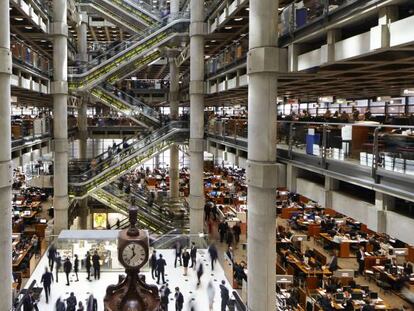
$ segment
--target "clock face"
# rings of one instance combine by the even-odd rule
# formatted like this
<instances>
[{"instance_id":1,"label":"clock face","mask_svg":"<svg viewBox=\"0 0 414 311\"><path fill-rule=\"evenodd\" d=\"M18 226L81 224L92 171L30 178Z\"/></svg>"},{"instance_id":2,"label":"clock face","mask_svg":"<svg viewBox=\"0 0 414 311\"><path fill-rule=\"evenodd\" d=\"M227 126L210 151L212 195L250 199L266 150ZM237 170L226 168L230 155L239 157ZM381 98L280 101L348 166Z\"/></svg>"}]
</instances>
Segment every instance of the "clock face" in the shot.
<instances>
[{"instance_id":1,"label":"clock face","mask_svg":"<svg viewBox=\"0 0 414 311\"><path fill-rule=\"evenodd\" d=\"M140 244L136 243L130 243L122 249L122 258L124 263L129 267L135 268L138 267L142 266L145 262L147 255L145 248Z\"/></svg>"}]
</instances>

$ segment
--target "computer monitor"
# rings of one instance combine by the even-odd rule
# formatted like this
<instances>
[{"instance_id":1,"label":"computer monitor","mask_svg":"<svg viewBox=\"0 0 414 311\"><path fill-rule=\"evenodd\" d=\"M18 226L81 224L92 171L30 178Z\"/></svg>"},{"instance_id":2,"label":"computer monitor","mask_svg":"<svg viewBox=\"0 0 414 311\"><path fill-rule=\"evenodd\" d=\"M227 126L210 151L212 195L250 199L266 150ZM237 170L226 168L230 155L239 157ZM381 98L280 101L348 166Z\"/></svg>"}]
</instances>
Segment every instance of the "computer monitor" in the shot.
<instances>
[{"instance_id":1,"label":"computer monitor","mask_svg":"<svg viewBox=\"0 0 414 311\"><path fill-rule=\"evenodd\" d=\"M366 293L370 292L369 291L369 286L361 286L360 289Z\"/></svg>"},{"instance_id":2,"label":"computer monitor","mask_svg":"<svg viewBox=\"0 0 414 311\"><path fill-rule=\"evenodd\" d=\"M352 299L355 300L362 300L363 298L363 297L362 293L358 292L354 292L353 294L352 292Z\"/></svg>"},{"instance_id":3,"label":"computer monitor","mask_svg":"<svg viewBox=\"0 0 414 311\"><path fill-rule=\"evenodd\" d=\"M393 254L397 256L407 256L408 254L408 249L406 248L394 248L393 250Z\"/></svg>"},{"instance_id":4,"label":"computer monitor","mask_svg":"<svg viewBox=\"0 0 414 311\"><path fill-rule=\"evenodd\" d=\"M292 237L292 242L305 241L307 240L307 235L303 235L297 234L293 236Z\"/></svg>"},{"instance_id":5,"label":"computer monitor","mask_svg":"<svg viewBox=\"0 0 414 311\"><path fill-rule=\"evenodd\" d=\"M24 211L24 216L30 216L31 215L31 211Z\"/></svg>"},{"instance_id":6,"label":"computer monitor","mask_svg":"<svg viewBox=\"0 0 414 311\"><path fill-rule=\"evenodd\" d=\"M335 270L334 277L339 278L354 278L355 271L350 269L340 269L336 271Z\"/></svg>"},{"instance_id":7,"label":"computer monitor","mask_svg":"<svg viewBox=\"0 0 414 311\"><path fill-rule=\"evenodd\" d=\"M378 293L376 292L371 292L369 295L371 300L377 300L378 298Z\"/></svg>"},{"instance_id":8,"label":"computer monitor","mask_svg":"<svg viewBox=\"0 0 414 311\"><path fill-rule=\"evenodd\" d=\"M276 284L293 284L293 275L276 275Z\"/></svg>"},{"instance_id":9,"label":"computer monitor","mask_svg":"<svg viewBox=\"0 0 414 311\"><path fill-rule=\"evenodd\" d=\"M335 300L337 301L341 301L344 300L344 294L342 293L337 293L335 296Z\"/></svg>"}]
</instances>

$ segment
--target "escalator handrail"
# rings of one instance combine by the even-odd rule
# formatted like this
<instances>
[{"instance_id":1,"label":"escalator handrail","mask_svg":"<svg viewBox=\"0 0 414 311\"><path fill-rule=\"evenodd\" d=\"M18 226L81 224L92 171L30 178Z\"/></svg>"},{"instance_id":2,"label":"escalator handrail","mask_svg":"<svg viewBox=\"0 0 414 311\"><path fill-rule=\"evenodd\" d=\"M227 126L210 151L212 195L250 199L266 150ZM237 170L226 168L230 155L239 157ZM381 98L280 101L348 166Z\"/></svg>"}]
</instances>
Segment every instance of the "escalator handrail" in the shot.
<instances>
[{"instance_id":1,"label":"escalator handrail","mask_svg":"<svg viewBox=\"0 0 414 311\"><path fill-rule=\"evenodd\" d=\"M169 229L173 228L172 226L160 220L149 214L141 209L139 209L138 212L141 217L137 220L140 220L150 227L156 232L162 233L163 232L162 228ZM110 193L103 189L102 189L94 194L97 196L100 194L102 198L106 200L110 204L116 207L121 210L128 210L129 206L130 206L129 202L123 200Z\"/></svg>"},{"instance_id":2,"label":"escalator handrail","mask_svg":"<svg viewBox=\"0 0 414 311\"><path fill-rule=\"evenodd\" d=\"M100 159L102 162L99 164L105 164L108 160L112 161L113 160L115 156L119 156L120 155L124 152L129 152L134 146L136 144L143 140L147 140L151 135L153 137L158 135L157 133L165 132L166 127L170 129L175 128L185 128L179 123L184 123L180 121L176 121L168 124L163 127L158 129L149 135L145 137L141 140L137 140L133 137L126 139L126 142L130 142L132 140L136 141L132 143L131 143L127 149L122 149L121 153L116 154L112 154L111 158L110 156L109 158L109 151L107 150L91 159L95 159L96 160ZM80 160L70 160L68 165L78 165L81 163L91 162L92 161ZM125 141L123 141L118 144L115 145L115 149L121 148L124 142ZM82 175L91 170L92 169L89 169L84 172L80 174L74 174L77 175ZM114 148L111 147L112 151Z\"/></svg>"},{"instance_id":3,"label":"escalator handrail","mask_svg":"<svg viewBox=\"0 0 414 311\"><path fill-rule=\"evenodd\" d=\"M155 17L155 19L160 19L161 17L161 12L158 10L154 9L152 5L149 4L144 1L140 0L125 0L123 1L134 7L143 11L144 11L144 13L153 18Z\"/></svg>"},{"instance_id":4,"label":"escalator handrail","mask_svg":"<svg viewBox=\"0 0 414 311\"><path fill-rule=\"evenodd\" d=\"M170 136L177 131L181 131L184 127L183 126L189 124L186 122L182 122L178 121L176 122L172 122L163 127L147 136L143 140L138 140L127 148L123 150L119 153L107 158L101 162L93 169L92 168L83 173L79 175L75 175L69 176L70 183L74 184L76 183L83 182L92 178L97 177L104 172L109 168L111 168L111 164L117 156L119 158L117 164L121 164L127 159L128 159L137 152L142 149L150 146L160 140L164 140L165 138ZM74 183L73 180L78 180ZM106 152L102 154L107 154L107 150Z\"/></svg>"},{"instance_id":5,"label":"escalator handrail","mask_svg":"<svg viewBox=\"0 0 414 311\"><path fill-rule=\"evenodd\" d=\"M153 108L132 96L118 89L112 85L107 83L104 83L100 89L108 94L108 93L113 96L120 100L125 102L125 104L131 107L139 109L141 113L152 118L158 122L160 122L159 117L160 119L160 114L156 111ZM129 104L127 100L123 99L124 97L134 104ZM116 94L121 93L122 95L121 97ZM111 93L108 92L113 92Z\"/></svg>"},{"instance_id":6,"label":"escalator handrail","mask_svg":"<svg viewBox=\"0 0 414 311\"><path fill-rule=\"evenodd\" d=\"M164 215L160 212L158 212L158 214L151 213L151 212L146 204L139 203L135 201L135 205L139 207L139 212L142 212L148 217L155 222L157 222L160 226L164 225L173 228L172 221L168 219L165 219L166 215ZM113 187L105 187L103 190L110 194L119 199L118 193L114 192L115 188L116 190L117 191L121 191L117 188ZM132 204L132 200L131 196L127 196L127 201L123 199L120 199L131 204Z\"/></svg>"},{"instance_id":7,"label":"escalator handrail","mask_svg":"<svg viewBox=\"0 0 414 311\"><path fill-rule=\"evenodd\" d=\"M139 45L140 45L177 24L189 21L187 12L180 12L174 19L166 23L162 22L156 23L144 31L139 33L124 41L108 49L101 55L86 63L76 67L68 67L69 76L73 77L82 78L90 74L90 73L111 63L122 54L122 55ZM104 62L99 60L105 58Z\"/></svg>"}]
</instances>

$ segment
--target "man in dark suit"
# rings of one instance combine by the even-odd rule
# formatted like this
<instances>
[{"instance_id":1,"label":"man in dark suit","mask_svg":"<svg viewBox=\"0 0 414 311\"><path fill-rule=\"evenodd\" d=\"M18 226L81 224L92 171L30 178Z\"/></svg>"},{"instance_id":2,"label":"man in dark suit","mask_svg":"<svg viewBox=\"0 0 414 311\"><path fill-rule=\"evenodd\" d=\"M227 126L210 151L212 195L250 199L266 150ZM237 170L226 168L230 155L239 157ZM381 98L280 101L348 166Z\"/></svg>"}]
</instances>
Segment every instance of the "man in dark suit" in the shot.
<instances>
[{"instance_id":1,"label":"man in dark suit","mask_svg":"<svg viewBox=\"0 0 414 311\"><path fill-rule=\"evenodd\" d=\"M197 247L196 247L194 242L192 242L191 248L190 252L191 264L190 268L195 268L196 262L197 251Z\"/></svg>"},{"instance_id":2,"label":"man in dark suit","mask_svg":"<svg viewBox=\"0 0 414 311\"><path fill-rule=\"evenodd\" d=\"M184 302L184 298L182 294L179 290L179 287L176 287L175 290L175 301L176 311L181 311L183 307Z\"/></svg>"},{"instance_id":3,"label":"man in dark suit","mask_svg":"<svg viewBox=\"0 0 414 311\"><path fill-rule=\"evenodd\" d=\"M162 281L164 285L165 283L165 270L166 262L163 258L162 254L160 254L156 264L157 279L157 283L158 285L160 281L160 277L162 277Z\"/></svg>"},{"instance_id":4,"label":"man in dark suit","mask_svg":"<svg viewBox=\"0 0 414 311\"><path fill-rule=\"evenodd\" d=\"M57 252L55 246L52 244L49 249L48 251L49 267L51 271L53 271L55 259L56 259L56 254Z\"/></svg>"},{"instance_id":5,"label":"man in dark suit","mask_svg":"<svg viewBox=\"0 0 414 311\"><path fill-rule=\"evenodd\" d=\"M53 275L53 273L49 272L48 267L47 269L46 267L45 272L42 276L41 281L43 284L45 292L46 299L46 303L48 303L48 301L50 294L51 288L51 284L54 280Z\"/></svg>"},{"instance_id":6,"label":"man in dark suit","mask_svg":"<svg viewBox=\"0 0 414 311\"><path fill-rule=\"evenodd\" d=\"M150 265L152 278L155 279L156 275L157 277L156 267L157 261L156 254L156 250L153 250L153 252L150 259L149 263Z\"/></svg>"},{"instance_id":7,"label":"man in dark suit","mask_svg":"<svg viewBox=\"0 0 414 311\"><path fill-rule=\"evenodd\" d=\"M94 277L95 281L97 278L99 281L100 277L100 257L97 252L98 251L95 251L93 256L92 257L92 263L94 271Z\"/></svg>"},{"instance_id":8,"label":"man in dark suit","mask_svg":"<svg viewBox=\"0 0 414 311\"><path fill-rule=\"evenodd\" d=\"M225 284L225 281L223 280L220 285L221 301L221 311L226 311L226 308L228 304L229 300L229 291Z\"/></svg>"},{"instance_id":9,"label":"man in dark suit","mask_svg":"<svg viewBox=\"0 0 414 311\"><path fill-rule=\"evenodd\" d=\"M69 280L69 276L72 270L72 264L69 259L68 257L67 257L64 263L63 268L64 266L64 271L66 275L67 284L65 285L69 286L70 284Z\"/></svg>"}]
</instances>

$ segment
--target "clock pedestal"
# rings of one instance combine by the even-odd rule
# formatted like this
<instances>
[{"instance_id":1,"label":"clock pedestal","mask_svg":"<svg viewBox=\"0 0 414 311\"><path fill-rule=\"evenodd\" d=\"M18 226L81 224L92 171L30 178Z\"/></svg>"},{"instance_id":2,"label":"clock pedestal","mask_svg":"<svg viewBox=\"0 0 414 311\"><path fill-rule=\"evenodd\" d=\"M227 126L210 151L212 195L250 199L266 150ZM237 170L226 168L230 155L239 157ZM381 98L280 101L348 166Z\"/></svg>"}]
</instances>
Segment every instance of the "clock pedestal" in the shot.
<instances>
[{"instance_id":1,"label":"clock pedestal","mask_svg":"<svg viewBox=\"0 0 414 311\"><path fill-rule=\"evenodd\" d=\"M120 262L126 269L126 277L116 285L111 285L107 287L106 294L104 301L105 311L155 311L159 309L160 299L158 293L158 287L154 285L149 285L145 283L145 279L143 275L139 275L140 269L148 262L149 254L149 240L147 231L140 230L136 227L137 215L137 209L131 206L129 216L130 218L131 228L120 231L118 238L118 258Z\"/></svg>"}]
</instances>

